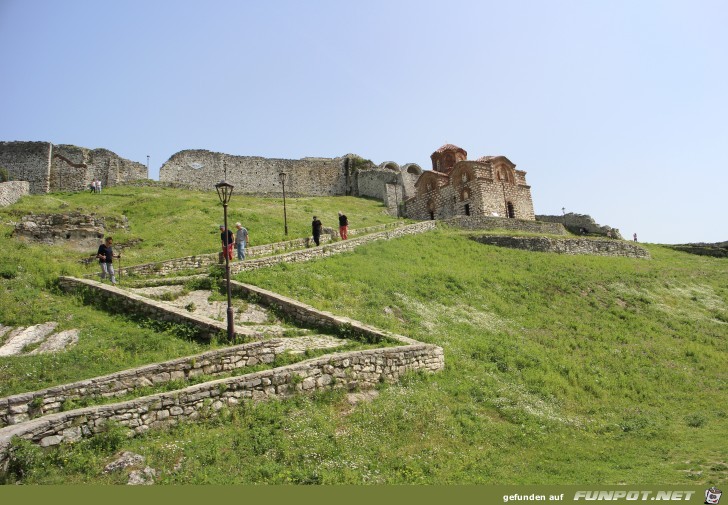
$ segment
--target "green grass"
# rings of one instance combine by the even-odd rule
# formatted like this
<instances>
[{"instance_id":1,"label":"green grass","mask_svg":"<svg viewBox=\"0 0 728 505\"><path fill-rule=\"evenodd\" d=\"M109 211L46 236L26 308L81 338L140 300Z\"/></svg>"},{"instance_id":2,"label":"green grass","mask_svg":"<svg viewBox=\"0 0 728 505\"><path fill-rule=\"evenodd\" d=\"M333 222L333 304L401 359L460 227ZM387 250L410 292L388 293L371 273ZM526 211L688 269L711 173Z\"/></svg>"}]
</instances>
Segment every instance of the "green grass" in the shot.
<instances>
[{"instance_id":1,"label":"green grass","mask_svg":"<svg viewBox=\"0 0 728 505\"><path fill-rule=\"evenodd\" d=\"M111 315L83 302L80 297L61 292L55 284L59 275L80 276L98 271L96 263L87 266L79 262L97 251L79 251L64 245L52 246L19 242L12 237L12 224L28 213L50 213L79 212L118 219L124 214L129 219L129 231L112 232L117 245L133 241L136 245L122 248L124 266L217 251L220 241L217 226L222 219L222 209L216 193L173 189L162 187L110 187L100 195L87 192L34 195L22 198L18 203L0 210L0 324L8 326L26 326L51 321L59 322L58 331L74 328L81 329L80 342L72 350L57 355L0 357L0 397L78 380L204 351L221 345L215 342L208 344L194 341L181 326L160 332L158 326L122 315ZM309 232L311 213L316 212L326 224L333 224L339 209L345 210L350 217L353 229L394 221L383 210L381 203L371 200L346 197L312 199L290 199L287 205L290 238L303 237ZM229 221L241 220L249 230L254 245L283 240L282 200L241 197L234 195L229 208Z\"/></svg>"},{"instance_id":2,"label":"green grass","mask_svg":"<svg viewBox=\"0 0 728 505\"><path fill-rule=\"evenodd\" d=\"M191 191L162 187L136 187L121 186L106 188L101 195L88 192L72 193L57 193L25 197L11 207L0 210L0 220L18 220L27 213L56 212L73 212L92 213L117 219L126 216L129 222L129 229L110 232L114 237L115 247L122 247L124 254L123 265L128 266L162 260L218 251L220 242L219 226L223 221L223 209L216 192ZM394 221L385 211L380 201L351 197L309 198L287 198L286 205L289 235L285 236L282 198L260 198L233 194L228 210L228 225L234 231L234 223L240 221L249 231L250 245L259 245L310 236L312 215L317 215L326 227L338 228L337 211L342 210L348 215L352 230ZM133 247L126 248L123 244L140 239ZM79 260L85 254L76 253Z\"/></svg>"},{"instance_id":3,"label":"green grass","mask_svg":"<svg viewBox=\"0 0 728 505\"><path fill-rule=\"evenodd\" d=\"M286 264L237 275L237 279L289 296L319 308L445 348L446 369L435 375L411 374L399 384L381 386L377 399L351 407L341 391L255 405L247 403L217 418L112 443L87 441L41 453L26 447L22 483L125 483L126 474L104 475L102 469L120 449L144 454L147 464L160 471L159 483L470 484L619 484L708 485L728 479L728 406L728 263L723 259L690 255L657 245L647 245L653 260L531 253L478 244L460 230L440 229L430 233L368 244L349 253L301 264ZM112 327L131 323L74 305L74 311L89 312ZM55 262L31 276L52 282ZM56 293L38 288L53 301ZM4 282L20 282L25 273ZM38 308L36 317L49 311Z\"/></svg>"}]
</instances>

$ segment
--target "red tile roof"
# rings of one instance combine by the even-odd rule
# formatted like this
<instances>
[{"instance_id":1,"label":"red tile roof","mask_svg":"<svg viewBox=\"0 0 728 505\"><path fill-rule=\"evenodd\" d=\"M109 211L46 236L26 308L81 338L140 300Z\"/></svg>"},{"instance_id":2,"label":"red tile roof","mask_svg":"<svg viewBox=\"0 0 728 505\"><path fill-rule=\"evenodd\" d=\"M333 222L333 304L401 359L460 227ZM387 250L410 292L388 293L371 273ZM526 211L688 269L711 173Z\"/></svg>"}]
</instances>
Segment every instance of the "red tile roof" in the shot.
<instances>
[{"instance_id":1,"label":"red tile roof","mask_svg":"<svg viewBox=\"0 0 728 505\"><path fill-rule=\"evenodd\" d=\"M456 150L464 152L466 152L465 150L459 147L452 144L445 144L435 151L433 154L438 153L439 153L450 150Z\"/></svg>"}]
</instances>

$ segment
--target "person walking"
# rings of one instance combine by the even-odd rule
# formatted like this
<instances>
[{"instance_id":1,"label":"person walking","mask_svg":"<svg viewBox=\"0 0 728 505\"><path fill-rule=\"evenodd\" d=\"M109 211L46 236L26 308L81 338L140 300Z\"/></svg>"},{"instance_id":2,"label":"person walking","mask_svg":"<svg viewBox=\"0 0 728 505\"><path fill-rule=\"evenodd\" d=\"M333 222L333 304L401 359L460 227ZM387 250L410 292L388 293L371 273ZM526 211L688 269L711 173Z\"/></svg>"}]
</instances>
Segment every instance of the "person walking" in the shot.
<instances>
[{"instance_id":1,"label":"person walking","mask_svg":"<svg viewBox=\"0 0 728 505\"><path fill-rule=\"evenodd\" d=\"M219 228L221 232L221 240L223 256L223 259L227 258L229 260L233 260L233 253L234 237L232 232L228 229L226 229L224 225L220 225Z\"/></svg>"},{"instance_id":2,"label":"person walking","mask_svg":"<svg viewBox=\"0 0 728 505\"><path fill-rule=\"evenodd\" d=\"M322 229L322 222L316 217L318 216L313 216L312 227L312 233L315 244L318 246L320 245L320 237Z\"/></svg>"},{"instance_id":3,"label":"person walking","mask_svg":"<svg viewBox=\"0 0 728 505\"><path fill-rule=\"evenodd\" d=\"M342 240L346 240L348 237L348 219L346 215L345 215L340 211L338 212L339 224L339 235Z\"/></svg>"},{"instance_id":4,"label":"person walking","mask_svg":"<svg viewBox=\"0 0 728 505\"><path fill-rule=\"evenodd\" d=\"M635 232L633 235L633 240L634 242L638 242L637 234Z\"/></svg>"},{"instance_id":5,"label":"person walking","mask_svg":"<svg viewBox=\"0 0 728 505\"><path fill-rule=\"evenodd\" d=\"M121 258L120 254L114 256L113 249L113 241L112 237L106 237L105 242L99 246L96 257L98 257L101 268L101 272L100 276L102 281L109 275L112 285L116 285L116 280L113 265L113 257Z\"/></svg>"},{"instance_id":6,"label":"person walking","mask_svg":"<svg viewBox=\"0 0 728 505\"><path fill-rule=\"evenodd\" d=\"M249 241L247 229L239 222L235 223L237 229L235 237L235 242L237 250L237 254L238 260L245 260L245 249L248 242Z\"/></svg>"}]
</instances>

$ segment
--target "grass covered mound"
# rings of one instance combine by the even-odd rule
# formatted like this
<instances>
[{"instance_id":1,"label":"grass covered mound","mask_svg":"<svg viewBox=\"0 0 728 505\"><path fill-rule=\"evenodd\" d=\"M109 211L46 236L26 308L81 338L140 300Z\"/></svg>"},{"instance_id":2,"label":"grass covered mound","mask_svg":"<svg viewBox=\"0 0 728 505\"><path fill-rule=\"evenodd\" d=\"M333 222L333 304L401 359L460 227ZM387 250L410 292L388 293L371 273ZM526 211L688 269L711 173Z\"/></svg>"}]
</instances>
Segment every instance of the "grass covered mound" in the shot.
<instances>
[{"instance_id":1,"label":"grass covered mound","mask_svg":"<svg viewBox=\"0 0 728 505\"><path fill-rule=\"evenodd\" d=\"M442 228L434 232L368 244L352 252L302 264L285 264L236 276L240 279L326 310L445 348L446 370L434 375L412 375L398 385L381 386L378 397L352 405L342 391L255 405L247 403L214 419L128 439L112 436L46 451L36 447L22 447L17 479L27 483L126 483L127 475L102 471L121 449L144 455L145 464L157 470L157 483L265 483L618 484L710 485L728 479L726 404L728 376L728 266L724 259L689 255L662 246L646 245L653 260L532 253L477 244L464 231ZM200 345L169 333L155 333L119 316L111 317L54 292L53 277L65 269L72 273L80 268L52 248L20 245L4 239L2 267L16 273L3 278L0 312L3 322L41 322L44 317L70 313L83 329L76 353L85 347L91 359L78 364L60 356L53 358L89 377L105 355L147 362ZM201 222L185 216L187 205L159 215L128 212L130 233L151 242L154 230L167 229L170 215L179 215L179 232L193 237ZM0 384L17 390L25 373L35 385L55 367L24 357L21 369L12 358L0 359ZM356 214L343 204L353 200L372 209L368 225L382 216L376 202L346 198L305 199L288 205L310 206L319 215L341 207L355 224ZM260 229L275 228L274 201L247 199L237 212L261 215ZM169 236L161 241L178 256L201 252L202 242L180 246ZM165 190L165 206L188 197L194 210L192 193ZM206 252L216 249L218 237L210 236ZM308 233L304 225L292 237ZM31 303L31 295L45 300Z\"/></svg>"}]
</instances>

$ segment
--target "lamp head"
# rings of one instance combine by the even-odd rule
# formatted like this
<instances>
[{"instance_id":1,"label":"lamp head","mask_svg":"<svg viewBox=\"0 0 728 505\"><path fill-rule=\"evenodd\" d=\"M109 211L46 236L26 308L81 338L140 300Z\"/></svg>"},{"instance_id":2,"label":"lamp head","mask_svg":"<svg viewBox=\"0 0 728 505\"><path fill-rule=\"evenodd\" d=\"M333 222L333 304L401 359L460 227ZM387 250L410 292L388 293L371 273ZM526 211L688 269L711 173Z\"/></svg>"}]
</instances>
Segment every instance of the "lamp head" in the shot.
<instances>
[{"instance_id":1,"label":"lamp head","mask_svg":"<svg viewBox=\"0 0 728 505\"><path fill-rule=\"evenodd\" d=\"M230 184L225 181L221 181L221 182L215 185L218 195L220 200L223 205L227 205L229 203L234 187L234 186Z\"/></svg>"}]
</instances>

